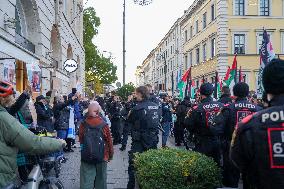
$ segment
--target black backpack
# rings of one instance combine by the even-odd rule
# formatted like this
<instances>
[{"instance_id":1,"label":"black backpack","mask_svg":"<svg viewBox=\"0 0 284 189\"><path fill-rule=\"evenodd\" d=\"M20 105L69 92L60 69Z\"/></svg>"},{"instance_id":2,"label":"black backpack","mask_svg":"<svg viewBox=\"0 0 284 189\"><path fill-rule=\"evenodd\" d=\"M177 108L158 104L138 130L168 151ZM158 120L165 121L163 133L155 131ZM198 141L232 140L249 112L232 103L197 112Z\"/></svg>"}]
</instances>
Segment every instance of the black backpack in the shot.
<instances>
[{"instance_id":1,"label":"black backpack","mask_svg":"<svg viewBox=\"0 0 284 189\"><path fill-rule=\"evenodd\" d=\"M83 146L81 152L81 160L84 162L91 164L96 164L100 163L104 161L104 157L105 141L103 133L103 128L108 125L104 122L98 126L94 127L91 127L88 123L84 122L83 121L84 129Z\"/></svg>"}]
</instances>

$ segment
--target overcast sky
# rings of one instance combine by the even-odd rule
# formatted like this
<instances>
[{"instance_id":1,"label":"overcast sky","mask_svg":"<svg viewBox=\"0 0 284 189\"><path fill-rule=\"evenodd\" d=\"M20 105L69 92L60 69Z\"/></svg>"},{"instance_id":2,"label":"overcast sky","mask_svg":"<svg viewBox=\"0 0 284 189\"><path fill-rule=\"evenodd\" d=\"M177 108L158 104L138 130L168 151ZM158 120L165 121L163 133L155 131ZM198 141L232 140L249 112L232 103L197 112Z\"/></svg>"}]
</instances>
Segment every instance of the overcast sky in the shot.
<instances>
[{"instance_id":1,"label":"overcast sky","mask_svg":"<svg viewBox=\"0 0 284 189\"><path fill-rule=\"evenodd\" d=\"M141 65L143 61L147 56L156 46L168 31L177 19L183 15L183 11L187 9L194 0L153 0L153 4L146 6L135 5L133 0L126 0L127 9L126 14L126 52L127 50L126 59L126 82L131 82L135 83L135 70L138 65ZM112 52L112 56L115 57L114 62L118 67L117 73L120 82L122 82L122 43L122 26L123 0L89 0L85 7L93 6L101 20L101 24L98 36L94 39L94 43L98 46L101 51L107 51ZM109 54L103 53L107 56Z\"/></svg>"}]
</instances>

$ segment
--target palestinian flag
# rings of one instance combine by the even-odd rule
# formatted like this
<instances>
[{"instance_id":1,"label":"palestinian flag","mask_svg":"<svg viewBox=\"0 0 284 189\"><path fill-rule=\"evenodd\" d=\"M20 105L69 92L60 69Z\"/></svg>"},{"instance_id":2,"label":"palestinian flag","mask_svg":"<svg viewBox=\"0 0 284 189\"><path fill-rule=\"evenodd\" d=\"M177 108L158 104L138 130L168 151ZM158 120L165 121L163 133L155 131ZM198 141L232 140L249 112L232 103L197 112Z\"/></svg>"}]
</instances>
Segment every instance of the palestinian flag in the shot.
<instances>
[{"instance_id":1,"label":"palestinian flag","mask_svg":"<svg viewBox=\"0 0 284 189\"><path fill-rule=\"evenodd\" d=\"M214 97L215 99L219 99L221 96L221 92L222 84L219 77L218 72L216 72L215 77L215 83L214 87L215 87L214 93Z\"/></svg>"},{"instance_id":2,"label":"palestinian flag","mask_svg":"<svg viewBox=\"0 0 284 189\"><path fill-rule=\"evenodd\" d=\"M224 81L227 81L229 79L231 68L230 70L230 66L229 65L226 73L226 74L224 78Z\"/></svg>"},{"instance_id":3,"label":"palestinian flag","mask_svg":"<svg viewBox=\"0 0 284 189\"><path fill-rule=\"evenodd\" d=\"M180 92L180 99L183 99L185 94L184 93L184 87L186 87L188 80L189 75L191 71L191 68L189 68L189 71L188 69L182 77L181 80L178 84L178 88Z\"/></svg>"},{"instance_id":4,"label":"palestinian flag","mask_svg":"<svg viewBox=\"0 0 284 189\"><path fill-rule=\"evenodd\" d=\"M190 96L193 100L195 97L195 88L196 88L194 80L191 80L191 84L190 91L191 96Z\"/></svg>"},{"instance_id":5,"label":"palestinian flag","mask_svg":"<svg viewBox=\"0 0 284 189\"><path fill-rule=\"evenodd\" d=\"M226 75L224 79L224 83L231 88L235 85L235 81L237 72L237 55L235 55L232 67L228 70L230 71L228 77L226 73Z\"/></svg>"}]
</instances>

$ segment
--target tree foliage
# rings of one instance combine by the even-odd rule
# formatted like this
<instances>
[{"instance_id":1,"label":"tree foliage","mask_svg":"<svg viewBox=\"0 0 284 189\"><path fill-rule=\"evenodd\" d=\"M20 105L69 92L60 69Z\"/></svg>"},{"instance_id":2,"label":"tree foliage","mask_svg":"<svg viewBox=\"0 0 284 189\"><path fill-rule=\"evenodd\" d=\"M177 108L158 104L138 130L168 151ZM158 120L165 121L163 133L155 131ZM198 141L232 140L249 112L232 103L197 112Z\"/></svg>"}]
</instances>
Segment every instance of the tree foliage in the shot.
<instances>
[{"instance_id":1,"label":"tree foliage","mask_svg":"<svg viewBox=\"0 0 284 189\"><path fill-rule=\"evenodd\" d=\"M102 84L110 84L116 81L117 79L116 70L117 72L117 67L112 63L111 58L107 58L101 55L97 47L92 41L94 37L98 34L98 28L100 25L100 18L96 15L96 11L93 7L89 7L84 10L83 22L84 20L84 37L83 42L84 40L85 56L85 60L86 82L88 83L98 81Z\"/></svg>"},{"instance_id":2,"label":"tree foliage","mask_svg":"<svg viewBox=\"0 0 284 189\"><path fill-rule=\"evenodd\" d=\"M89 97L92 97L97 94L102 94L104 92L103 89L103 85L97 78L93 78L95 79L91 82L89 82L86 92Z\"/></svg>"},{"instance_id":3,"label":"tree foliage","mask_svg":"<svg viewBox=\"0 0 284 189\"><path fill-rule=\"evenodd\" d=\"M132 94L135 90L135 87L133 83L129 83L119 88L118 89L116 94L122 98L123 100L127 100L128 96Z\"/></svg>"}]
</instances>

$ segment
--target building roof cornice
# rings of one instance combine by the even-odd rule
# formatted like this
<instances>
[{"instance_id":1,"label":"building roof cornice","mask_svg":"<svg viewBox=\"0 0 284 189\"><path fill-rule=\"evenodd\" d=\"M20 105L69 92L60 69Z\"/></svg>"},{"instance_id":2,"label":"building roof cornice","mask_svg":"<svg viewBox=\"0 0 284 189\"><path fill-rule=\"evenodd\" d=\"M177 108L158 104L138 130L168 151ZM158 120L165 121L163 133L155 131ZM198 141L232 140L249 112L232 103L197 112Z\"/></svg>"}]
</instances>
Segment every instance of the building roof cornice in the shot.
<instances>
[{"instance_id":1,"label":"building roof cornice","mask_svg":"<svg viewBox=\"0 0 284 189\"><path fill-rule=\"evenodd\" d=\"M196 12L205 1L206 0L195 0L189 8L182 17L180 21L180 25L182 26L192 15Z\"/></svg>"}]
</instances>

